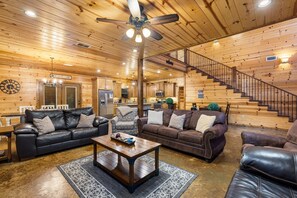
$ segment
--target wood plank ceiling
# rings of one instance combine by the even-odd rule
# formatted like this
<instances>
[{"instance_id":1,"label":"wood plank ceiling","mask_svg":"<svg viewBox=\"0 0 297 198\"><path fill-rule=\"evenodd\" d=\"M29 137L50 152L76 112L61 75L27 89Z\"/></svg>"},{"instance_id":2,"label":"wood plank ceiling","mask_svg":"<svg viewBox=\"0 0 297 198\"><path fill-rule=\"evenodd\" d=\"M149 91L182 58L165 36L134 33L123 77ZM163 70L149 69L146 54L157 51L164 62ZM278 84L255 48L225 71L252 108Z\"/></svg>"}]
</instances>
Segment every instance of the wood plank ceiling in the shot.
<instances>
[{"instance_id":1,"label":"wood plank ceiling","mask_svg":"<svg viewBox=\"0 0 297 198\"><path fill-rule=\"evenodd\" d=\"M128 21L129 13L126 0L4 0L0 0L0 65L20 66L51 69L50 57L54 57L54 70L81 74L130 78L137 75L136 68L138 52L132 51L139 48L134 41L120 41L128 26L95 22L96 17L102 17ZM168 14L177 13L180 17L179 22L163 25L156 25L150 28L156 30L164 36L163 40L158 41L148 38L145 44L145 58L170 51L199 44L245 31L293 18L297 16L297 0L272 0L272 4L265 8L257 8L258 0L139 0L140 4L143 5L148 18ZM171 69L165 70L156 63L146 61L144 75L150 80L162 78L168 78L170 73L175 77L182 76L182 72ZM36 19L25 16L25 10L31 10L37 13ZM78 42L86 43L92 46L87 49L76 46ZM157 69L161 69L161 74L157 73ZM63 66L70 63L72 67ZM95 72L100 69L100 73Z\"/></svg>"}]
</instances>

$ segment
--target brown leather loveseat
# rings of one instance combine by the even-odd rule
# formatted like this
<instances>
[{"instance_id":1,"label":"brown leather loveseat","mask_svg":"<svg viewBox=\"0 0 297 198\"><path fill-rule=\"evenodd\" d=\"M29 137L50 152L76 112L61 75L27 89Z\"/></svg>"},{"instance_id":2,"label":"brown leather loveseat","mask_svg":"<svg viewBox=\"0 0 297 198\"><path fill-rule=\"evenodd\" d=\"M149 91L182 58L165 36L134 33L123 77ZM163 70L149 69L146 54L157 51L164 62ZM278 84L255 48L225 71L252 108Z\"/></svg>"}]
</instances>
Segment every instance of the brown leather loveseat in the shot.
<instances>
[{"instance_id":1,"label":"brown leather loveseat","mask_svg":"<svg viewBox=\"0 0 297 198\"><path fill-rule=\"evenodd\" d=\"M226 143L225 135L224 134L227 130L227 126L225 123L225 114L221 112L204 110L200 111L180 110L176 110L162 109L163 113L163 125L147 124L148 119L147 117L139 118L138 123L139 136L146 139L158 142L165 146L169 147L201 157L205 158L206 161L210 162L218 155L222 152ZM213 126L202 133L195 130L198 120L202 114L210 116L217 116ZM171 116L173 113L177 115L181 115L186 114L184 123L183 130L180 130L173 128L168 127L170 120Z\"/></svg>"}]
</instances>

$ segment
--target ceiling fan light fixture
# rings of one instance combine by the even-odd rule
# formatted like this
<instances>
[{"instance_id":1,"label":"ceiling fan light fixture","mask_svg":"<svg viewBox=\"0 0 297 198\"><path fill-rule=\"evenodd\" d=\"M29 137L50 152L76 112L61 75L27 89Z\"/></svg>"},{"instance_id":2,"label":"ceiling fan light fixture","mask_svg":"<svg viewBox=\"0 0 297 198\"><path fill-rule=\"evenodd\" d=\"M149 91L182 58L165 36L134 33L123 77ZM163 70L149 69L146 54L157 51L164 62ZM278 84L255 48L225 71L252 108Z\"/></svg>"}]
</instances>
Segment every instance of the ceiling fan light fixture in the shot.
<instances>
[{"instance_id":1,"label":"ceiling fan light fixture","mask_svg":"<svg viewBox=\"0 0 297 198\"><path fill-rule=\"evenodd\" d=\"M147 28L143 28L142 31L143 36L146 38L147 38L151 35L151 31Z\"/></svg>"},{"instance_id":2,"label":"ceiling fan light fixture","mask_svg":"<svg viewBox=\"0 0 297 198\"><path fill-rule=\"evenodd\" d=\"M263 8L267 6L271 3L271 0L261 0L258 5L259 8Z\"/></svg>"},{"instance_id":3,"label":"ceiling fan light fixture","mask_svg":"<svg viewBox=\"0 0 297 198\"><path fill-rule=\"evenodd\" d=\"M132 38L134 36L135 30L132 28L128 29L126 32L126 36L130 38Z\"/></svg>"},{"instance_id":4,"label":"ceiling fan light fixture","mask_svg":"<svg viewBox=\"0 0 297 198\"><path fill-rule=\"evenodd\" d=\"M139 34L137 34L135 38L135 42L140 43L142 42L142 36Z\"/></svg>"}]
</instances>

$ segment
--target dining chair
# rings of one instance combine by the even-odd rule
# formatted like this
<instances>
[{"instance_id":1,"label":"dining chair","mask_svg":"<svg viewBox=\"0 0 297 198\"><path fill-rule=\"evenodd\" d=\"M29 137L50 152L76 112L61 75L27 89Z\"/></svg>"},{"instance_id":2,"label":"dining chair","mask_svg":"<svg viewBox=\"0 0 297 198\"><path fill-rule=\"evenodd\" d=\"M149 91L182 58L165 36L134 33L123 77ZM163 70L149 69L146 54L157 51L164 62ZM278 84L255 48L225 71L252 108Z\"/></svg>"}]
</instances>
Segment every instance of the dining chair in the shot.
<instances>
[{"instance_id":1,"label":"dining chair","mask_svg":"<svg viewBox=\"0 0 297 198\"><path fill-rule=\"evenodd\" d=\"M41 108L43 110L51 110L55 109L55 105L42 105Z\"/></svg>"},{"instance_id":2,"label":"dining chair","mask_svg":"<svg viewBox=\"0 0 297 198\"><path fill-rule=\"evenodd\" d=\"M64 110L69 109L69 105L67 104L63 104L55 106L58 108L56 109L60 109Z\"/></svg>"},{"instance_id":3,"label":"dining chair","mask_svg":"<svg viewBox=\"0 0 297 198\"><path fill-rule=\"evenodd\" d=\"M19 110L21 114L26 113L24 112L28 109L29 110L35 110L35 106L21 106L20 105Z\"/></svg>"}]
</instances>

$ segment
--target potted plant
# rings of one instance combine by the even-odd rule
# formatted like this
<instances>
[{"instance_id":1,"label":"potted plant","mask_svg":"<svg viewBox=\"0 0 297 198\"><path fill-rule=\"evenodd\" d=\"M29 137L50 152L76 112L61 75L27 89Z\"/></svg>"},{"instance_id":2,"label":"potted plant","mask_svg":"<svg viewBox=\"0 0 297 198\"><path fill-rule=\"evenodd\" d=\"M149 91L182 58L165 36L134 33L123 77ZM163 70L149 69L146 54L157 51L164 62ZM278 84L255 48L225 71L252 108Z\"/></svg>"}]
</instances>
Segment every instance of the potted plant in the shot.
<instances>
[{"instance_id":1,"label":"potted plant","mask_svg":"<svg viewBox=\"0 0 297 198\"><path fill-rule=\"evenodd\" d=\"M208 105L207 109L208 107L208 110L215 111L219 111L220 109L219 105L217 103L213 102L212 102Z\"/></svg>"},{"instance_id":2,"label":"potted plant","mask_svg":"<svg viewBox=\"0 0 297 198\"><path fill-rule=\"evenodd\" d=\"M174 102L172 98L168 98L167 97L166 102L168 106L168 109L174 109Z\"/></svg>"}]
</instances>

